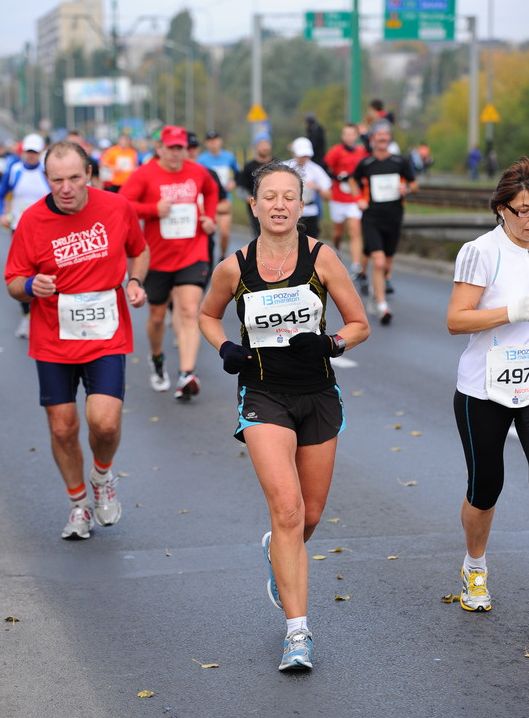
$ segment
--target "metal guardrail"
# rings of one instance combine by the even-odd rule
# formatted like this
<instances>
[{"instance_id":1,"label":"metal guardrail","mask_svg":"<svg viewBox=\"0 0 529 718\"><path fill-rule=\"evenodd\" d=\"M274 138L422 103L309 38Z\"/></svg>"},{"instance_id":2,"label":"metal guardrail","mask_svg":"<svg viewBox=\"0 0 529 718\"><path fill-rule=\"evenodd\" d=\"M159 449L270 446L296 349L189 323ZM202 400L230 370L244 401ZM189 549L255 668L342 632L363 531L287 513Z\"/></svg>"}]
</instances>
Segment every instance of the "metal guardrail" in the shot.
<instances>
[{"instance_id":1,"label":"metal guardrail","mask_svg":"<svg viewBox=\"0 0 529 718\"><path fill-rule=\"evenodd\" d=\"M425 204L437 206L456 207L463 207L467 208L485 210L489 209L489 203L493 190L489 188L465 186L450 186L420 185L419 190L408 197L409 203Z\"/></svg>"},{"instance_id":2,"label":"metal guardrail","mask_svg":"<svg viewBox=\"0 0 529 718\"><path fill-rule=\"evenodd\" d=\"M405 214L403 224L403 230L407 231L418 230L473 230L483 232L490 231L497 225L493 215L466 215L462 214L448 215L417 215Z\"/></svg>"}]
</instances>

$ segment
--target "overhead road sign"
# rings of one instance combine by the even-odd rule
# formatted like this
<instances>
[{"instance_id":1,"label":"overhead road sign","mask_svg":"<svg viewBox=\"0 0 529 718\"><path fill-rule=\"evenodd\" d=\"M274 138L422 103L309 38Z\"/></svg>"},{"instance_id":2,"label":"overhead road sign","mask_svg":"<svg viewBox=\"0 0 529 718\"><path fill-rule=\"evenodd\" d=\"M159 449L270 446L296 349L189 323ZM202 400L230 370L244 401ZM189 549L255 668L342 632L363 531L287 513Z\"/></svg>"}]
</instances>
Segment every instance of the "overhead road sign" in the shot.
<instances>
[{"instance_id":1,"label":"overhead road sign","mask_svg":"<svg viewBox=\"0 0 529 718\"><path fill-rule=\"evenodd\" d=\"M305 12L305 18L304 35L305 39L328 43L347 41L352 40L352 12L338 11L326 12Z\"/></svg>"},{"instance_id":2,"label":"overhead road sign","mask_svg":"<svg viewBox=\"0 0 529 718\"><path fill-rule=\"evenodd\" d=\"M384 33L384 39L389 41L408 40L419 40L427 42L440 41L454 41L455 33L456 0L385 0Z\"/></svg>"}]
</instances>

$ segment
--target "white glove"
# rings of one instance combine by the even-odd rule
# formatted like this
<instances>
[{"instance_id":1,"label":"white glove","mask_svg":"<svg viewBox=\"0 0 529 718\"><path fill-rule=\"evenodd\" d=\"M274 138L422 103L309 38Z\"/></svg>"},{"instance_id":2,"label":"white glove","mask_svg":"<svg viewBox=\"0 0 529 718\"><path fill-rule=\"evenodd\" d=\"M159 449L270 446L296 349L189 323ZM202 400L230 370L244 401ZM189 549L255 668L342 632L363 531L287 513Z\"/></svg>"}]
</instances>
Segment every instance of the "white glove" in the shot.
<instances>
[{"instance_id":1,"label":"white glove","mask_svg":"<svg viewBox=\"0 0 529 718\"><path fill-rule=\"evenodd\" d=\"M507 310L509 322L512 323L524 321L529 321L529 296L525 296L520 299L514 301L507 305Z\"/></svg>"}]
</instances>

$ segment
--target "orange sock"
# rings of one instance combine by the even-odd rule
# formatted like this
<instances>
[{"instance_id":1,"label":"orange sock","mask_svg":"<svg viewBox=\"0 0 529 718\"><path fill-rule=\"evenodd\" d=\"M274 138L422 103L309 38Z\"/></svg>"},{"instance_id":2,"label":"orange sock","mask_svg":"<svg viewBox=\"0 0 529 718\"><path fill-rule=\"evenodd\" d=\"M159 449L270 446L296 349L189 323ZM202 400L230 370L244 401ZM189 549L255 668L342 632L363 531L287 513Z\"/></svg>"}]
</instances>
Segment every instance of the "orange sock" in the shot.
<instances>
[{"instance_id":1,"label":"orange sock","mask_svg":"<svg viewBox=\"0 0 529 718\"><path fill-rule=\"evenodd\" d=\"M104 463L99 461L94 457L94 466L97 472L101 474L106 474L110 468L112 464L112 462L108 463Z\"/></svg>"},{"instance_id":2,"label":"orange sock","mask_svg":"<svg viewBox=\"0 0 529 718\"><path fill-rule=\"evenodd\" d=\"M69 496L70 500L73 505L84 505L87 500L87 492L85 483L84 482L76 487L72 488L67 487L67 492Z\"/></svg>"}]
</instances>

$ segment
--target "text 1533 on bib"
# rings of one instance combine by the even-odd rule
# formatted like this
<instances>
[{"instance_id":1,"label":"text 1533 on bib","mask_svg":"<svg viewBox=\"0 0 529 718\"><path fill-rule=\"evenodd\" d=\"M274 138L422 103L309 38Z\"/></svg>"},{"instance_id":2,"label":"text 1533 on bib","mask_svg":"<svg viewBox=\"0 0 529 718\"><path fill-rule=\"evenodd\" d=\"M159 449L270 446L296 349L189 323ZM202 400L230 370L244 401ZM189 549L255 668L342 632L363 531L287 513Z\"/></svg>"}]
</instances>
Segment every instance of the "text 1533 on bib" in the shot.
<instances>
[{"instance_id":1,"label":"text 1533 on bib","mask_svg":"<svg viewBox=\"0 0 529 718\"><path fill-rule=\"evenodd\" d=\"M171 240L192 238L196 235L197 227L197 206L193 203L181 203L171 205L170 211L168 216L160 219L160 232L163 238Z\"/></svg>"},{"instance_id":2,"label":"text 1533 on bib","mask_svg":"<svg viewBox=\"0 0 529 718\"><path fill-rule=\"evenodd\" d=\"M309 284L292 287L278 288L250 293L244 295L245 307L245 324L248 334L251 348L270 347L281 347L288 346L290 338L299 333L306 333L311 332L320 333L320 325L323 309L322 303L318 296L311 290Z\"/></svg>"},{"instance_id":3,"label":"text 1533 on bib","mask_svg":"<svg viewBox=\"0 0 529 718\"><path fill-rule=\"evenodd\" d=\"M119 316L116 289L106 291L75 294L59 294L58 302L59 332L60 339L73 340L101 340L110 339L114 336L119 324Z\"/></svg>"},{"instance_id":4,"label":"text 1533 on bib","mask_svg":"<svg viewBox=\"0 0 529 718\"><path fill-rule=\"evenodd\" d=\"M529 404L529 346L501 346L492 348L487 352L486 371L486 391L489 399L510 408L520 408Z\"/></svg>"}]
</instances>

